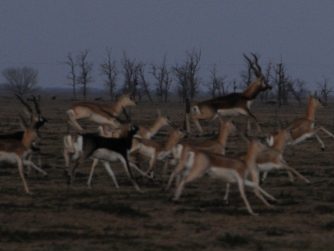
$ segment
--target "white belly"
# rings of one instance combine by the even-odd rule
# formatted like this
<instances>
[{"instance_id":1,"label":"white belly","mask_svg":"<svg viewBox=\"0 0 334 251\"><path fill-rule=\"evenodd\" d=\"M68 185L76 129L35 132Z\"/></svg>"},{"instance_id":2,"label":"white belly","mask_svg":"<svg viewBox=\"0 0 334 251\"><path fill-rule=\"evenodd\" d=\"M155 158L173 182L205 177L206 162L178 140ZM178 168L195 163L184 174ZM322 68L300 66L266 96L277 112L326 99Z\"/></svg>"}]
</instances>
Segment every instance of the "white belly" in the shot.
<instances>
[{"instance_id":1,"label":"white belly","mask_svg":"<svg viewBox=\"0 0 334 251\"><path fill-rule=\"evenodd\" d=\"M122 156L122 155L116 152L108 150L109 149L107 149L102 148L97 150L93 153L92 158L96 158L100 160L106 160L104 161L114 162L119 160Z\"/></svg>"},{"instance_id":2,"label":"white belly","mask_svg":"<svg viewBox=\"0 0 334 251\"><path fill-rule=\"evenodd\" d=\"M267 163L257 164L257 166L259 169L259 170L263 172L268 171L275 169L280 169L281 167L281 165L276 163L269 162Z\"/></svg>"},{"instance_id":3,"label":"white belly","mask_svg":"<svg viewBox=\"0 0 334 251\"><path fill-rule=\"evenodd\" d=\"M304 134L300 137L291 142L290 144L297 144L307 139L308 138L312 137L314 134L315 133L307 133L305 134Z\"/></svg>"},{"instance_id":4,"label":"white belly","mask_svg":"<svg viewBox=\"0 0 334 251\"><path fill-rule=\"evenodd\" d=\"M247 115L246 114L246 113L243 109L239 108L233 108L229 109L220 109L217 111L219 115L224 116L237 116L241 114Z\"/></svg>"},{"instance_id":5,"label":"white belly","mask_svg":"<svg viewBox=\"0 0 334 251\"><path fill-rule=\"evenodd\" d=\"M214 178L218 178L223 180L226 182L231 183L235 183L236 181L236 171L232 169L230 169L219 167L214 167L214 166L210 168L208 173L209 173L210 176Z\"/></svg>"},{"instance_id":6,"label":"white belly","mask_svg":"<svg viewBox=\"0 0 334 251\"><path fill-rule=\"evenodd\" d=\"M13 163L11 164L17 163L17 159L18 157L15 153L11 153L0 151L0 162L4 162Z\"/></svg>"}]
</instances>

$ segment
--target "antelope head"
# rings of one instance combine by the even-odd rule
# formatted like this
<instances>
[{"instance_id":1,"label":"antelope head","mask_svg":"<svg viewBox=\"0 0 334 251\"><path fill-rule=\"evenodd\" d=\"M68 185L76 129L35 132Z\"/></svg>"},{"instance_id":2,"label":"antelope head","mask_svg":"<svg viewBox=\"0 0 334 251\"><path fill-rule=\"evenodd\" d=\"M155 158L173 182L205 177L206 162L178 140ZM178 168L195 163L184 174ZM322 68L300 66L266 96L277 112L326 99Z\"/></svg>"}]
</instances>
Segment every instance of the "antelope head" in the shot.
<instances>
[{"instance_id":1,"label":"antelope head","mask_svg":"<svg viewBox=\"0 0 334 251\"><path fill-rule=\"evenodd\" d=\"M268 83L268 81L262 72L262 70L258 62L258 57L253 53L250 54L253 56L253 61L248 57L245 54L243 55L253 72L256 77L256 78L255 82L259 89L259 91L264 91L268 89L272 89L272 85L271 87Z\"/></svg>"}]
</instances>

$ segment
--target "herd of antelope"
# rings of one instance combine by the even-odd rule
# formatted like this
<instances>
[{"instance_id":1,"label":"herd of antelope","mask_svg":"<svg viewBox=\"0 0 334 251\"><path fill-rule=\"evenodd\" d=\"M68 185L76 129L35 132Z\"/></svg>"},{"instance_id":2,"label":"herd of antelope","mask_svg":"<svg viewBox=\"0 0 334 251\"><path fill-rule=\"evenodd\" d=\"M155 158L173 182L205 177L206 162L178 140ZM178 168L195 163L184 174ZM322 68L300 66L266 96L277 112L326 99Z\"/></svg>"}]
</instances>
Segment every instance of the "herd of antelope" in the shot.
<instances>
[{"instance_id":1,"label":"herd of antelope","mask_svg":"<svg viewBox=\"0 0 334 251\"><path fill-rule=\"evenodd\" d=\"M287 144L294 145L314 136L324 151L325 145L318 133L322 131L334 139L334 135L322 126L315 126L315 117L316 109L322 105L319 99L310 95L308 99L307 110L305 115L292 121L289 126L267 135L264 143L255 137L251 138L240 132L232 121L225 117L243 115L247 117L247 130L251 129L250 118L256 125L258 133L262 130L250 108L252 103L259 94L271 88L263 74L257 58L253 53L253 60L244 55L256 78L243 92L226 95L196 103L191 106L189 117L196 127L200 134L204 132L200 124L200 120L212 121L218 118L220 123L218 136L213 139L205 139L200 142L194 140L189 132L177 127L168 117L159 114L154 123L149 127L133 124L126 111L127 107L136 106L135 102L131 96L126 93L110 105L101 104L94 102L81 102L73 103L66 113L68 123L75 131L63 136L65 169L69 184L73 184L76 169L82 165L86 159L93 159L87 183L90 187L96 166L101 162L110 176L116 188L120 188L110 163L117 161L121 162L127 175L136 190L142 191L135 178L134 171L149 179L153 179L157 161L164 161L163 172L167 171L170 166L174 167L166 183L166 191L175 186L174 201L179 199L186 185L190 182L207 174L211 177L220 179L226 182L226 191L224 199L227 203L231 183L236 183L243 201L249 213L255 215L245 193L245 187L250 187L256 196L268 207L272 207L271 202L277 200L260 186L260 179L264 180L269 172L273 170L286 170L290 180L293 181L295 176L308 183L310 181L284 160L284 150ZM25 177L25 172L29 172L31 167L44 175L48 174L32 161L32 156L39 153L39 130L47 121L41 113L38 100L34 97L26 102L22 97L17 96L28 114L29 121L23 116L19 116L23 127L22 131L0 135L0 161L16 163L26 192L30 193ZM239 133L248 145L247 152L243 155L233 158L225 155L229 135ZM94 121L98 126L96 132L86 132L78 122L79 118ZM164 142L158 141L153 138L161 128L169 126L171 128ZM144 169L140 160L148 158L148 167ZM122 112L126 117L125 121L121 119ZM34 103L34 110L28 103Z\"/></svg>"}]
</instances>

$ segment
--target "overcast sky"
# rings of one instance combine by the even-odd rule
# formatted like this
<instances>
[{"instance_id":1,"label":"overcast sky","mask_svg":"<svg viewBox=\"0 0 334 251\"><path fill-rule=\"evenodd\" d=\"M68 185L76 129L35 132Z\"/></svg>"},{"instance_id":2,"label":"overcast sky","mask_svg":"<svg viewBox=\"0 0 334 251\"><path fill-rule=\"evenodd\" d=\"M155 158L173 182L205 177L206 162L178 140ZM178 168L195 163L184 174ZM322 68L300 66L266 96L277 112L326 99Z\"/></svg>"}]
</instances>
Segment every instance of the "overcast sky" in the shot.
<instances>
[{"instance_id":1,"label":"overcast sky","mask_svg":"<svg viewBox=\"0 0 334 251\"><path fill-rule=\"evenodd\" d=\"M113 55L118 62L121 58L124 50L130 58L135 58L148 64L160 62L165 53L169 64L181 63L185 56L185 52L194 49L200 49L202 53L201 66L202 81L207 80L207 75L213 64L217 64L219 75L225 75L230 79L238 78L245 64L241 53L257 52L260 56L260 61L264 64L270 61L279 62L282 58L291 77L304 79L310 87L325 77L334 82L334 1L328 0L232 0L79 0L0 0L0 70L10 67L27 65L39 69L39 83L44 86L65 86L67 69L63 63L69 51L76 54L85 49L89 49L89 58L94 64L94 82L102 83L97 67L102 61L107 47L112 48Z\"/></svg>"}]
</instances>

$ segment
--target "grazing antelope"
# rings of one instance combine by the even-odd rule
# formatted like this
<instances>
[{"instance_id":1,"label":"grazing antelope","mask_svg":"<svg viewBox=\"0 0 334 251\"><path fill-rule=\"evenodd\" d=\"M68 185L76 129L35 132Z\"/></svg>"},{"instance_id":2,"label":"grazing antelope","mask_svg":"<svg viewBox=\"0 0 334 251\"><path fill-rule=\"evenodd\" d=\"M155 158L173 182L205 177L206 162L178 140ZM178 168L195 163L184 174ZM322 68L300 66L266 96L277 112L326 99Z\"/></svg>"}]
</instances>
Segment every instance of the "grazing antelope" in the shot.
<instances>
[{"instance_id":1,"label":"grazing antelope","mask_svg":"<svg viewBox=\"0 0 334 251\"><path fill-rule=\"evenodd\" d=\"M132 150L131 148L131 153L137 152L143 156L149 158L149 167L145 173L147 174L151 174L151 177L153 177L153 171L155 164L157 160L163 160L167 158L171 154L173 149L177 144L185 135L185 133L179 129L173 129L170 133L164 144L159 143L153 140L149 139L134 137L134 144Z\"/></svg>"},{"instance_id":2,"label":"grazing antelope","mask_svg":"<svg viewBox=\"0 0 334 251\"><path fill-rule=\"evenodd\" d=\"M244 56L255 75L256 79L252 82L249 85L242 93L234 93L199 102L191 107L191 119L194 123L200 133L203 133L203 130L198 120L212 120L220 116L233 116L244 115L252 118L260 131L260 128L257 122L256 118L250 110L251 105L252 103L258 95L260 93L272 88L267 82L266 78L262 73L261 68L258 63L258 59L256 55L252 54L254 58L254 63L245 55Z\"/></svg>"},{"instance_id":3,"label":"grazing antelope","mask_svg":"<svg viewBox=\"0 0 334 251\"><path fill-rule=\"evenodd\" d=\"M126 114L125 108L129 106L134 106L136 105L135 101L131 99L131 97L127 94L118 97L117 101L110 105L95 103L97 102L82 102L74 103L71 108L67 110L67 114L69 119L68 122L78 130L83 132L83 129L76 120L81 119L85 118L94 122L101 125L107 125L113 128L117 128L121 125L118 117L122 111Z\"/></svg>"},{"instance_id":4,"label":"grazing antelope","mask_svg":"<svg viewBox=\"0 0 334 251\"><path fill-rule=\"evenodd\" d=\"M24 174L24 165L31 166L36 169L40 171L45 172L36 166L27 158L31 151L33 144L38 138L36 127L37 122L32 114L30 114L30 120L29 124L25 121L23 117L20 117L23 125L25 129L21 138L14 138L16 137L8 138L0 138L0 161L4 161L12 163L16 163L19 171L19 174L22 180L24 188L26 193L30 193ZM12 134L17 136L18 134Z\"/></svg>"},{"instance_id":5,"label":"grazing antelope","mask_svg":"<svg viewBox=\"0 0 334 251\"><path fill-rule=\"evenodd\" d=\"M196 150L193 148L187 146L187 150L183 152L179 165L185 165L186 167L180 182L177 186L174 196L174 201L179 199L186 184L196 179L202 177L206 172L212 177L221 179L228 183L237 183L240 194L248 210L251 215L256 215L253 211L245 194L244 186L252 187L255 194L263 203L269 207L272 207L270 203L261 195L263 195L272 200L276 199L266 192L254 181L256 177L251 180L246 179L249 174L253 177L257 175L256 168L256 157L263 149L265 146L254 140L250 142L245 160L229 158L219 154L210 153L210 152Z\"/></svg>"},{"instance_id":6,"label":"grazing antelope","mask_svg":"<svg viewBox=\"0 0 334 251\"><path fill-rule=\"evenodd\" d=\"M227 140L230 134L236 131L235 125L230 121L226 121L220 120L220 128L218 138L213 140L207 140L200 142L183 142L178 144L173 150L173 159L172 163L175 164L179 161L183 153L183 151L187 151L187 146L194 148L197 150L202 150L214 153L219 154L225 155L225 152ZM166 188L167 191L169 189L173 181L176 177L179 178L179 175L184 171L185 165L177 165L171 174L169 178Z\"/></svg>"},{"instance_id":7,"label":"grazing antelope","mask_svg":"<svg viewBox=\"0 0 334 251\"><path fill-rule=\"evenodd\" d=\"M117 181L109 165L109 162L114 162L118 160L122 163L126 172L135 188L139 191L141 190L133 177L128 159L129 152L131 148L133 136L137 133L139 128L136 126L131 126L127 136L120 138L107 138L99 136L93 133L80 134L75 141L71 135L66 135L64 138L64 156L67 169L69 166L69 162L70 154L75 162L68 170L70 184L73 183L76 168L85 160L89 158L97 159L103 161L107 171L114 181L116 187L118 187ZM92 174L97 163L93 163L88 184L90 184Z\"/></svg>"},{"instance_id":8,"label":"grazing antelope","mask_svg":"<svg viewBox=\"0 0 334 251\"><path fill-rule=\"evenodd\" d=\"M16 96L26 109L26 113L31 117L32 117L32 122L33 124L31 125L36 131L38 134L38 130L47 122L47 120L42 114L40 109L39 104L35 96L33 96L30 100L34 103L35 111L31 108L29 104L24 101L22 97L21 97L17 95ZM27 173L31 172L30 171L31 166L32 167L37 171L43 174L43 175L47 175L47 172L46 172L31 161L32 155L35 154L37 155L39 159L39 163L41 163L40 150L35 141L31 143L30 151L26 152L26 156L23 160L23 164L28 167ZM21 130L14 132L0 135L0 140L11 140L11 139L20 141L22 140L24 136L25 130Z\"/></svg>"},{"instance_id":9,"label":"grazing antelope","mask_svg":"<svg viewBox=\"0 0 334 251\"><path fill-rule=\"evenodd\" d=\"M323 151L325 150L325 144L319 136L317 132L322 131L334 139L334 135L322 126L316 127L315 124L315 114L318 107L323 107L321 101L317 98L313 96L309 96L308 101L307 109L306 113L304 117L295 119L287 128L291 135L291 140L287 143L293 145L300 143L309 138L314 136L320 144ZM269 137L268 143L271 141Z\"/></svg>"},{"instance_id":10,"label":"grazing antelope","mask_svg":"<svg viewBox=\"0 0 334 251\"><path fill-rule=\"evenodd\" d=\"M291 135L288 130L284 129L280 129L273 137L273 145L267 148L258 155L256 160L257 166L259 171L264 173L262 177L262 181L264 181L271 170L275 170L283 169L287 170L291 183L294 179L293 174L294 174L298 177L303 180L307 183L311 182L296 170L288 165L283 156L283 152L286 144L291 140Z\"/></svg>"}]
</instances>

